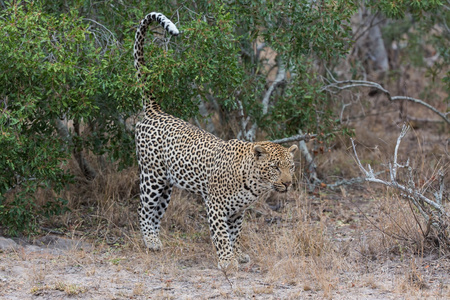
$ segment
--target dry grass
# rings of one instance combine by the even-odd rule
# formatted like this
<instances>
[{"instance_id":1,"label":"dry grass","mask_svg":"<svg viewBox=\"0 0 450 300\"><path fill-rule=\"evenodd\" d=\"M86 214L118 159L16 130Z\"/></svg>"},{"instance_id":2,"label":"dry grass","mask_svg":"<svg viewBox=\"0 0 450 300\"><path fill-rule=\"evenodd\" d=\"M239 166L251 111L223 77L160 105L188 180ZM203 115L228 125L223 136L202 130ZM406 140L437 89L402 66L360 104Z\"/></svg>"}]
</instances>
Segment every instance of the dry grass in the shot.
<instances>
[{"instance_id":1,"label":"dry grass","mask_svg":"<svg viewBox=\"0 0 450 300\"><path fill-rule=\"evenodd\" d=\"M65 292L66 295L69 296L73 296L86 292L86 288L75 284L66 283L66 282L61 281L56 283L54 289L57 290Z\"/></svg>"},{"instance_id":2,"label":"dry grass","mask_svg":"<svg viewBox=\"0 0 450 300\"><path fill-rule=\"evenodd\" d=\"M60 222L74 234L84 231L86 236L96 239L98 243L116 247L121 251L132 251L144 268L149 270L157 266L161 273L176 275L183 269L198 265L209 267L216 265L215 252L210 240L205 208L200 198L175 189L169 209L163 219L161 237L165 249L160 253L148 253L142 242L137 220L137 195L133 195L136 174L135 170L129 169L120 176L113 172L102 173L92 182L82 188L75 186L67 195L71 201L71 212L53 220L54 224ZM317 218L317 214L309 204L305 193L294 192L286 198L276 199L283 210L275 213L262 202L249 212L244 227L243 242L253 260L251 268L256 268L265 275L266 283L277 282L293 286L301 286L308 290L324 291L329 296L336 280L336 270L343 269L343 259L335 255L330 238L326 233L325 218ZM122 259L116 257L108 262L114 265L122 265ZM95 274L95 269L86 270L87 276ZM140 294L140 286L136 285L135 294ZM271 224L264 220L268 218L276 221Z\"/></svg>"},{"instance_id":3,"label":"dry grass","mask_svg":"<svg viewBox=\"0 0 450 300\"><path fill-rule=\"evenodd\" d=\"M83 230L85 238L96 242L95 251L75 251L65 258L63 269L79 269L89 282L96 282L106 269L113 273L141 274L138 280L129 282L130 291L111 294L110 298L147 297L151 293L154 298L177 298L172 291L186 285L186 275L194 269L196 290L200 291L209 286L204 292L219 298L247 298L252 294L264 298L282 294L284 299L296 299L314 295L319 298L334 299L343 290L354 291L358 289L402 294L406 289L411 297L435 295L433 285L429 281L430 275L423 265L430 262L411 262L418 257L413 243L405 244L374 228L344 196L323 191L317 199L304 191L295 191L272 199L280 211L274 211L263 201L257 203L248 212L244 223L243 244L252 261L248 264L242 265L239 271L230 277L231 287L219 272L214 280L206 274L217 272L215 252L211 244L204 207L200 199L181 191L175 191L162 225L162 239L165 251L156 253L146 251L137 224L136 204L125 206L125 199L120 198L120 189L111 187L113 181L125 191L122 195L127 195L125 184L130 178L112 175L101 182L111 197L95 195L100 204L80 205L62 218L53 220L55 224L65 219L80 226L66 233L75 237ZM397 221L408 220L401 226L414 233L414 223L404 206L391 205L400 202L388 193L371 201L358 204L364 212L378 224L383 224L383 230L398 233ZM57 292L66 297L91 297L92 286L69 279L50 281L48 275L55 266L45 264L34 269L30 278L30 293L34 295L50 295ZM400 266L398 274L380 272L379 265L388 264L391 259ZM108 282L114 286L124 285L124 278L112 276ZM439 295L449 295L448 281L443 281ZM16 253L24 263L33 260L26 254ZM337 241L335 236L356 237L352 240ZM158 282L153 287L146 284L148 278ZM92 194L102 192L97 182L97 188L92 190ZM387 273L395 279L391 284ZM93 286L103 286L99 281Z\"/></svg>"},{"instance_id":4,"label":"dry grass","mask_svg":"<svg viewBox=\"0 0 450 300\"><path fill-rule=\"evenodd\" d=\"M48 227L62 227L69 231L72 236L89 236L110 245L128 243L134 240L133 235L136 230L137 220L136 212L138 204L138 194L139 196L137 168L133 167L117 172L114 166L109 166L98 169L98 175L94 180L90 181L85 180L80 174L76 177L76 181L69 189L65 191L62 197L68 200L68 206L70 211L60 216L51 219L51 223L46 225Z\"/></svg>"},{"instance_id":5,"label":"dry grass","mask_svg":"<svg viewBox=\"0 0 450 300\"><path fill-rule=\"evenodd\" d=\"M253 218L248 221L243 233L244 247L248 249L250 255L254 260L251 267L265 274L265 283L270 284L276 283L296 287L300 286L305 290L323 291L325 297L329 296L335 285L337 273L345 267L346 263L340 255L336 255L335 248L332 243L331 238L326 232L325 217L315 221L311 216L316 216L304 193L294 192L288 197L294 200L287 202L283 210L279 213L261 218ZM276 222L269 222L276 219Z\"/></svg>"}]
</instances>

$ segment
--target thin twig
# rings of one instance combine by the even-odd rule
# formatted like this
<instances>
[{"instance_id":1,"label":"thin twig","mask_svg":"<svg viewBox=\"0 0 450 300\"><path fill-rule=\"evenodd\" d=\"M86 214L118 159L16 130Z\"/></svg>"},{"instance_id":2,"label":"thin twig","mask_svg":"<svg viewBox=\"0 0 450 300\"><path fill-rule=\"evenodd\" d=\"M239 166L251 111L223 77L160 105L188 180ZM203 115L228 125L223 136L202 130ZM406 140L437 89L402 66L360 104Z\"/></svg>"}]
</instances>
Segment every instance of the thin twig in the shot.
<instances>
[{"instance_id":1,"label":"thin twig","mask_svg":"<svg viewBox=\"0 0 450 300\"><path fill-rule=\"evenodd\" d=\"M116 40L113 33L105 26L102 24L94 20L88 18L84 18L84 20L90 21L105 29L107 31L108 31L113 38L115 40Z\"/></svg>"},{"instance_id":2,"label":"thin twig","mask_svg":"<svg viewBox=\"0 0 450 300\"><path fill-rule=\"evenodd\" d=\"M227 273L225 269L220 269L222 272L224 276L228 282L230 286L232 291L233 291L233 285L230 279L229 278Z\"/></svg>"},{"instance_id":3,"label":"thin twig","mask_svg":"<svg viewBox=\"0 0 450 300\"><path fill-rule=\"evenodd\" d=\"M371 220L365 212L363 212L359 206L355 205L356 209L368 220L371 225L384 234L392 238L394 238L400 240L409 241L409 239L393 233L389 233L387 232L383 229L379 227L376 223Z\"/></svg>"}]
</instances>

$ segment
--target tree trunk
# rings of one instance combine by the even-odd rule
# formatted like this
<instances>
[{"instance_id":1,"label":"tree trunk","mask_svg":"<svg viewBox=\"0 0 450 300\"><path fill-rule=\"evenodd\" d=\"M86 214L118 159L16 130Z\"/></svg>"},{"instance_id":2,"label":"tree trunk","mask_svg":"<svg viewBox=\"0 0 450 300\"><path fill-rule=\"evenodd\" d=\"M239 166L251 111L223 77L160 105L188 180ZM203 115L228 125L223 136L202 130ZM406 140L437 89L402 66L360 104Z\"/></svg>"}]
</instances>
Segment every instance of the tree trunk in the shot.
<instances>
[{"instance_id":1,"label":"tree trunk","mask_svg":"<svg viewBox=\"0 0 450 300\"><path fill-rule=\"evenodd\" d=\"M58 133L62 139L65 143L65 148L69 147L69 149L73 147L73 154L77 162L79 167L86 179L93 180L97 175L95 171L89 163L85 159L83 155L82 150L78 151L75 146L73 142L72 136L71 136L66 124L65 125L61 119L57 118L56 121L56 126ZM79 136L79 122L74 122L75 131Z\"/></svg>"}]
</instances>

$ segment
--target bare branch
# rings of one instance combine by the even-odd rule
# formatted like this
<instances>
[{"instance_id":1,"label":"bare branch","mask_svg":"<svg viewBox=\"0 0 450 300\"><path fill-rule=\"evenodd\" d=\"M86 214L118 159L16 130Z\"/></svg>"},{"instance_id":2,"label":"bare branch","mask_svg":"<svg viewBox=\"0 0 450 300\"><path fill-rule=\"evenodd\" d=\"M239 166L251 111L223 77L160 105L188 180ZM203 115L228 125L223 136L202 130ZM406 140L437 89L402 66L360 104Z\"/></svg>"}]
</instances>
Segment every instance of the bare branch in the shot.
<instances>
[{"instance_id":1,"label":"bare branch","mask_svg":"<svg viewBox=\"0 0 450 300\"><path fill-rule=\"evenodd\" d=\"M419 202L417 202L416 198L405 194L402 194L402 196L410 200L419 211L426 221L427 222L429 221L429 217L428 215L423 209Z\"/></svg>"},{"instance_id":2,"label":"bare branch","mask_svg":"<svg viewBox=\"0 0 450 300\"><path fill-rule=\"evenodd\" d=\"M276 77L266 92L264 96L262 101L263 107L263 113L266 114L268 110L269 101L272 94L275 90L278 85L279 85L285 80L286 76L286 71L283 63L281 60L281 58L277 57L277 64L278 68Z\"/></svg>"},{"instance_id":3,"label":"bare branch","mask_svg":"<svg viewBox=\"0 0 450 300\"><path fill-rule=\"evenodd\" d=\"M401 100L405 100L419 104L424 106L431 110L437 114L442 118L449 124L450 124L450 119L448 118L447 117L448 113L443 113L438 110L429 104L419 99L414 98L405 96L396 96L392 97L389 97L391 101Z\"/></svg>"},{"instance_id":4,"label":"bare branch","mask_svg":"<svg viewBox=\"0 0 450 300\"><path fill-rule=\"evenodd\" d=\"M242 103L240 100L237 100L238 108L239 109L238 114L240 126L241 128L237 136L238 139L242 139L245 138L247 130L247 126L249 118L248 117L246 118L244 114L244 111Z\"/></svg>"},{"instance_id":5,"label":"bare branch","mask_svg":"<svg viewBox=\"0 0 450 300\"><path fill-rule=\"evenodd\" d=\"M349 185L358 184L362 183L366 181L366 178L362 177L357 177L355 178L345 179L339 180L333 183L327 184L326 183L326 187L332 190L334 190L339 187L345 185ZM375 176L385 173L385 171L383 171L375 173Z\"/></svg>"},{"instance_id":6,"label":"bare branch","mask_svg":"<svg viewBox=\"0 0 450 300\"><path fill-rule=\"evenodd\" d=\"M325 86L320 90L327 91L331 93L337 93L343 90L352 88L361 87L368 87L376 89L380 91L386 95L390 101L404 100L422 105L429 109L438 115L448 124L450 124L450 119L447 117L448 113L444 113L427 103L422 100L410 97L404 96L391 96L390 92L384 88L379 84L375 82L358 80L348 80L340 81L336 80L332 75L331 77L333 82Z\"/></svg>"},{"instance_id":7,"label":"bare branch","mask_svg":"<svg viewBox=\"0 0 450 300\"><path fill-rule=\"evenodd\" d=\"M394 161L391 174L392 176L391 180L394 181L396 180L397 176L397 167L399 167L400 166L397 161L398 153L398 149L403 138L407 133L409 129L409 125L408 127L405 123L402 127L402 130L397 140L396 146L394 152ZM409 160L407 163L408 166L409 162Z\"/></svg>"},{"instance_id":8,"label":"bare branch","mask_svg":"<svg viewBox=\"0 0 450 300\"><path fill-rule=\"evenodd\" d=\"M360 169L364 174L367 177L365 178L370 177L369 171L368 173L362 165L360 161L356 151L356 147L354 143L354 141L351 137L350 141L351 140L353 151L354 149L355 158L357 162L357 164Z\"/></svg>"},{"instance_id":9,"label":"bare branch","mask_svg":"<svg viewBox=\"0 0 450 300\"><path fill-rule=\"evenodd\" d=\"M439 190L435 195L436 200L438 204L442 205L442 202L445 188L444 173L444 172L441 168L438 172L439 179Z\"/></svg>"},{"instance_id":10,"label":"bare branch","mask_svg":"<svg viewBox=\"0 0 450 300\"><path fill-rule=\"evenodd\" d=\"M309 151L306 145L306 141L304 140L300 140L299 143L299 148L306 161L307 172L308 172L307 176L310 180L311 181L313 187L316 183L320 183L322 181L318 178L317 173L317 166L314 161L314 159L309 152ZM299 131L299 135L302 135L303 133L300 129Z\"/></svg>"},{"instance_id":11,"label":"bare branch","mask_svg":"<svg viewBox=\"0 0 450 300\"><path fill-rule=\"evenodd\" d=\"M109 33L113 41L114 39L115 43L117 40L114 35L107 27L100 23L94 20L87 18L85 18L83 19L94 23L101 27Z\"/></svg>"},{"instance_id":12,"label":"bare branch","mask_svg":"<svg viewBox=\"0 0 450 300\"><path fill-rule=\"evenodd\" d=\"M353 139L351 140L354 154L358 166L365 175L365 180L371 182L379 183L387 186L392 187L406 194L407 197L412 197L419 200L423 201L432 207L436 210L442 215L448 216L447 215L442 204L438 202L438 198L434 201L430 199L421 193L417 191L411 187L407 187L397 182L396 177L397 167L406 167L401 165L397 161L397 153L399 144L401 140L406 134L408 130L407 126L403 126L402 131L397 141L396 151L395 149L394 163L390 165L390 181L387 181L377 178L369 164L368 166L369 172L362 166L361 162L358 157ZM415 205L418 202L414 202Z\"/></svg>"},{"instance_id":13,"label":"bare branch","mask_svg":"<svg viewBox=\"0 0 450 300\"><path fill-rule=\"evenodd\" d=\"M114 35L107 27L100 23L92 19L86 18L84 18L84 20L92 23L94 23L89 25L89 31L93 36L97 44L101 46L102 50L101 51L102 54L106 53L107 49L112 45L116 45L114 46L120 45L120 43L116 38Z\"/></svg>"},{"instance_id":14,"label":"bare branch","mask_svg":"<svg viewBox=\"0 0 450 300\"><path fill-rule=\"evenodd\" d=\"M300 134L293 136L285 138L274 140L271 141L271 142L279 144L287 143L297 141L303 141L308 142L312 139L316 138L317 136L317 134L312 134L306 133L308 134Z\"/></svg>"},{"instance_id":15,"label":"bare branch","mask_svg":"<svg viewBox=\"0 0 450 300\"><path fill-rule=\"evenodd\" d=\"M283 63L279 57L278 56L276 60L278 68L276 77L265 93L262 102L263 107L262 110L262 115L266 115L268 112L269 106L269 102L272 95L276 88L284 82L286 78L286 71ZM256 131L258 126L255 122L249 130L245 135L245 136L248 141L254 141L256 136Z\"/></svg>"}]
</instances>

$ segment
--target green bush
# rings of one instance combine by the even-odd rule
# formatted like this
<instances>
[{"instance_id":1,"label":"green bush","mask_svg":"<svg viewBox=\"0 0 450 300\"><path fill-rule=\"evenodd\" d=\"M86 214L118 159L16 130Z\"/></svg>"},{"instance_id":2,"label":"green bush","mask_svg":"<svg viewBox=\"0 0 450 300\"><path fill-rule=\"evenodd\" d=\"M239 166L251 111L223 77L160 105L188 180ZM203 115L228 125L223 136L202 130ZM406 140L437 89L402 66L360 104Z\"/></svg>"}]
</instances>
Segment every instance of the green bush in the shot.
<instances>
[{"instance_id":1,"label":"green bush","mask_svg":"<svg viewBox=\"0 0 450 300\"><path fill-rule=\"evenodd\" d=\"M45 13L37 3L24 1L20 4L10 3L6 10L1 11L0 22L1 35L0 40L0 193L0 224L4 225L11 235L34 229L39 216L60 213L65 202L54 195L43 207L38 207L34 200L35 193L40 188L54 191L56 196L72 179L69 171L63 167L73 152L85 150L100 154L111 151L111 157L120 159L128 166L133 159L134 147L132 134L121 121L137 109L139 93L130 72L126 71L131 59L122 59L122 51L119 44L114 44L105 49L98 45L99 36L88 30L88 26L75 10L56 16ZM64 135L59 129L63 119L85 124L90 133L82 136L69 127ZM119 145L123 152L118 151Z\"/></svg>"}]
</instances>

